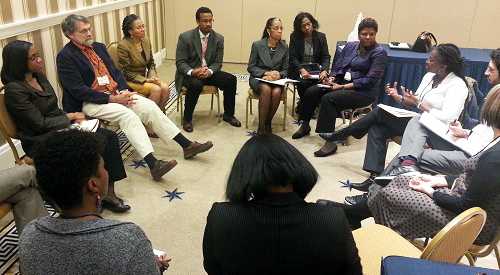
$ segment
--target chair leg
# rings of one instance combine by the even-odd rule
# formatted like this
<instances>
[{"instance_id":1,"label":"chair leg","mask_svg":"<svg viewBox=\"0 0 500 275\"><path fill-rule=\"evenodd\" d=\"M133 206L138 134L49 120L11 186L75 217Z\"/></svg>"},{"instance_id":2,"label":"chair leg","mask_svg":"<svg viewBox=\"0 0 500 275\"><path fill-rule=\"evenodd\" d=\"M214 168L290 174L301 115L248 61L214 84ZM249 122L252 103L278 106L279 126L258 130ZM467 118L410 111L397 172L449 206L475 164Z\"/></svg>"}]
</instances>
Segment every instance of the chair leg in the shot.
<instances>
[{"instance_id":1,"label":"chair leg","mask_svg":"<svg viewBox=\"0 0 500 275\"><path fill-rule=\"evenodd\" d=\"M213 95L212 93L211 98L211 107L210 109L212 112L213 108L214 94Z\"/></svg>"},{"instance_id":2,"label":"chair leg","mask_svg":"<svg viewBox=\"0 0 500 275\"><path fill-rule=\"evenodd\" d=\"M294 84L293 89L293 95L292 108L291 113L292 117L295 117L295 112L296 96L296 88Z\"/></svg>"},{"instance_id":3,"label":"chair leg","mask_svg":"<svg viewBox=\"0 0 500 275\"><path fill-rule=\"evenodd\" d=\"M218 109L217 110L218 122L221 122L221 118L220 107L220 97L218 93L217 95L217 105Z\"/></svg>"},{"instance_id":4,"label":"chair leg","mask_svg":"<svg viewBox=\"0 0 500 275\"><path fill-rule=\"evenodd\" d=\"M473 255L469 252L467 252L466 251L465 256L467 259L470 265L470 266L474 266L475 264L475 259Z\"/></svg>"},{"instance_id":5,"label":"chair leg","mask_svg":"<svg viewBox=\"0 0 500 275\"><path fill-rule=\"evenodd\" d=\"M352 121L355 113L354 112L353 110L350 114L349 123L349 127L352 123Z\"/></svg>"},{"instance_id":6,"label":"chair leg","mask_svg":"<svg viewBox=\"0 0 500 275\"><path fill-rule=\"evenodd\" d=\"M343 111L341 111L342 123L343 124L347 123L345 121L345 112Z\"/></svg>"},{"instance_id":7,"label":"chair leg","mask_svg":"<svg viewBox=\"0 0 500 275\"><path fill-rule=\"evenodd\" d=\"M287 108L287 95L285 92L285 97L283 101L284 106L283 121L283 131L286 131L286 124Z\"/></svg>"},{"instance_id":8,"label":"chair leg","mask_svg":"<svg viewBox=\"0 0 500 275\"><path fill-rule=\"evenodd\" d=\"M183 111L184 107L182 95L181 94L179 99L180 101L180 107L181 117L180 115L181 121L181 126L183 122Z\"/></svg>"},{"instance_id":9,"label":"chair leg","mask_svg":"<svg viewBox=\"0 0 500 275\"><path fill-rule=\"evenodd\" d=\"M245 121L246 129L248 129L248 124L249 108L249 103L251 107L251 99L249 96L246 101L246 112Z\"/></svg>"}]
</instances>

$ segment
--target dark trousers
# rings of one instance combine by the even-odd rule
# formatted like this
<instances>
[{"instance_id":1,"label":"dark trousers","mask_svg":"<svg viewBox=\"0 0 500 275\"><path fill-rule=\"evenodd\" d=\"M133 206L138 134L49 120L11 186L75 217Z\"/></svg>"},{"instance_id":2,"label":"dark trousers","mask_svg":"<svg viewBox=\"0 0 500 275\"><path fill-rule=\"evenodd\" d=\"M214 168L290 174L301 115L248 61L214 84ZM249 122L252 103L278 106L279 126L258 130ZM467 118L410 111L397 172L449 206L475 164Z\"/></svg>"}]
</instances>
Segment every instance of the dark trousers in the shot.
<instances>
[{"instance_id":1,"label":"dark trousers","mask_svg":"<svg viewBox=\"0 0 500 275\"><path fill-rule=\"evenodd\" d=\"M307 122L311 119L313 115L315 110L321 102L321 98L330 90L321 88L314 85L308 87L305 91L303 95L300 95L301 101L301 106L299 114L299 120ZM302 86L303 89L306 86Z\"/></svg>"},{"instance_id":2,"label":"dark trousers","mask_svg":"<svg viewBox=\"0 0 500 275\"><path fill-rule=\"evenodd\" d=\"M314 86L320 82L317 80L302 79L298 79L296 79L301 81L297 83L296 82L297 91L299 95L301 101L302 101L307 90L313 86Z\"/></svg>"},{"instance_id":3,"label":"dark trousers","mask_svg":"<svg viewBox=\"0 0 500 275\"><path fill-rule=\"evenodd\" d=\"M206 79L198 79L190 76L186 76L183 83L188 91L185 102L184 120L189 122L192 121L192 115L198 100L199 96L202 91L203 85L211 85L216 87L223 91L224 98L223 102L224 108L224 115L234 117L235 105L235 100L237 80L235 76L229 73L221 71L217 71L210 77Z\"/></svg>"},{"instance_id":4,"label":"dark trousers","mask_svg":"<svg viewBox=\"0 0 500 275\"><path fill-rule=\"evenodd\" d=\"M347 135L352 136L359 139L368 134L364 163L363 168L365 171L372 172L379 174L384 170L385 160L388 148L387 139L398 136L402 136L410 118L398 118L388 113L380 108L377 107L363 117L357 120L345 129Z\"/></svg>"},{"instance_id":5,"label":"dark trousers","mask_svg":"<svg viewBox=\"0 0 500 275\"><path fill-rule=\"evenodd\" d=\"M336 119L340 114L340 112L346 109L353 109L363 107L368 105L374 101L374 98L364 93L353 90L339 90L337 91L330 91L321 97L321 101L320 110L317 123L316 132L319 133L329 133L334 132Z\"/></svg>"},{"instance_id":6,"label":"dark trousers","mask_svg":"<svg viewBox=\"0 0 500 275\"><path fill-rule=\"evenodd\" d=\"M105 163L104 165L106 170L108 171L109 177L109 182L115 182L127 177L124 167L120 150L120 146L118 138L115 132L104 128L99 128L96 132L97 137L103 145L102 157Z\"/></svg>"}]
</instances>

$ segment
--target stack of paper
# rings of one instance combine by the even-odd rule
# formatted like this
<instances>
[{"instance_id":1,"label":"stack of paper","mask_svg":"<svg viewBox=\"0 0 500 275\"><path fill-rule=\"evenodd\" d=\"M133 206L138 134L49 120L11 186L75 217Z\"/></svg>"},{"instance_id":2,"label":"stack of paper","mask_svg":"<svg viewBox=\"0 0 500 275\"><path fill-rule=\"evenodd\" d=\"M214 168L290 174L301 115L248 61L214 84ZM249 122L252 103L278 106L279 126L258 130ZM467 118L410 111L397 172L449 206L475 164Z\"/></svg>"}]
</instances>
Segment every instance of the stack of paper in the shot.
<instances>
[{"instance_id":1,"label":"stack of paper","mask_svg":"<svg viewBox=\"0 0 500 275\"><path fill-rule=\"evenodd\" d=\"M414 117L418 115L418 113L411 111L405 109L399 108L394 107L383 104L379 104L378 107L382 109L392 115L403 118L404 117Z\"/></svg>"},{"instance_id":2,"label":"stack of paper","mask_svg":"<svg viewBox=\"0 0 500 275\"><path fill-rule=\"evenodd\" d=\"M288 83L295 83L299 82L299 81L287 78L285 78L277 80L271 81L272 80L267 80L260 78L255 78L260 81L277 85L284 86Z\"/></svg>"},{"instance_id":3,"label":"stack of paper","mask_svg":"<svg viewBox=\"0 0 500 275\"><path fill-rule=\"evenodd\" d=\"M78 126L82 131L92 132L96 132L99 126L99 120L97 119L93 119L89 120L85 120L79 123Z\"/></svg>"}]
</instances>

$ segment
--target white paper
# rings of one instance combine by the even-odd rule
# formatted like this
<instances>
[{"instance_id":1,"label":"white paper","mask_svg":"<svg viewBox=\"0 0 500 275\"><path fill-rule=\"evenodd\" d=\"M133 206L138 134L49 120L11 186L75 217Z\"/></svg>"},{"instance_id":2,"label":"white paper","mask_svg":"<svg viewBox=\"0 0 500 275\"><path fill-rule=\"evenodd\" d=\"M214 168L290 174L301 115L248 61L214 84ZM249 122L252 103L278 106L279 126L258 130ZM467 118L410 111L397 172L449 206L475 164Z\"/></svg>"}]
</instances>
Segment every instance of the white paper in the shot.
<instances>
[{"instance_id":1,"label":"white paper","mask_svg":"<svg viewBox=\"0 0 500 275\"><path fill-rule=\"evenodd\" d=\"M277 80L272 81L270 80L265 80L261 78L255 78L260 81L277 85L284 86L288 83L295 83L299 82L299 81L287 78L285 78Z\"/></svg>"},{"instance_id":2,"label":"white paper","mask_svg":"<svg viewBox=\"0 0 500 275\"><path fill-rule=\"evenodd\" d=\"M324 88L331 88L331 86L329 85L321 84L317 84L317 87Z\"/></svg>"},{"instance_id":3,"label":"white paper","mask_svg":"<svg viewBox=\"0 0 500 275\"><path fill-rule=\"evenodd\" d=\"M401 42L397 45L390 43L389 42L389 47L393 49L410 49L410 48L409 44L404 42L402 44Z\"/></svg>"},{"instance_id":4,"label":"white paper","mask_svg":"<svg viewBox=\"0 0 500 275\"><path fill-rule=\"evenodd\" d=\"M166 255L166 252L160 250L154 249L153 248L154 255L159 256L157 257L161 256Z\"/></svg>"},{"instance_id":5,"label":"white paper","mask_svg":"<svg viewBox=\"0 0 500 275\"><path fill-rule=\"evenodd\" d=\"M389 113L394 116L403 118L404 117L414 117L418 115L418 113L404 109L394 107L383 104L379 104L378 107Z\"/></svg>"},{"instance_id":6,"label":"white paper","mask_svg":"<svg viewBox=\"0 0 500 275\"><path fill-rule=\"evenodd\" d=\"M424 112L421 116L419 122L426 128L442 138L455 146L466 153L473 156L475 152L471 151L469 147L468 140L465 138L455 138L449 130L449 125L444 123L428 113Z\"/></svg>"},{"instance_id":7,"label":"white paper","mask_svg":"<svg viewBox=\"0 0 500 275\"><path fill-rule=\"evenodd\" d=\"M313 79L318 80L319 78L319 74L310 74L308 79ZM301 74L301 78L304 79L302 76Z\"/></svg>"},{"instance_id":8,"label":"white paper","mask_svg":"<svg viewBox=\"0 0 500 275\"><path fill-rule=\"evenodd\" d=\"M96 132L99 127L99 120L97 119L93 119L89 120L85 120L76 125L78 126L80 130L90 132Z\"/></svg>"}]
</instances>

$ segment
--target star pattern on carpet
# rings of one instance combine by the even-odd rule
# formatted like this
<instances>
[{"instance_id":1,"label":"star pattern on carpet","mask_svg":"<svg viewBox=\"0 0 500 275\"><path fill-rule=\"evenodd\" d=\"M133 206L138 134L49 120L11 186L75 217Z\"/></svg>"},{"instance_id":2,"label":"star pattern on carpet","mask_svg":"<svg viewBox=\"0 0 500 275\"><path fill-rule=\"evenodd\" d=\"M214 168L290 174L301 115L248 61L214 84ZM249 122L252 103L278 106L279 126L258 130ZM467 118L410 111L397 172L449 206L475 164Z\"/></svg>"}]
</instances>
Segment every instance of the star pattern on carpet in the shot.
<instances>
[{"instance_id":1,"label":"star pattern on carpet","mask_svg":"<svg viewBox=\"0 0 500 275\"><path fill-rule=\"evenodd\" d=\"M132 164L128 165L135 168L133 169L136 169L140 167L142 167L146 168L146 162L143 160L132 160Z\"/></svg>"},{"instance_id":2,"label":"star pattern on carpet","mask_svg":"<svg viewBox=\"0 0 500 275\"><path fill-rule=\"evenodd\" d=\"M338 182L342 184L342 186L340 187L344 188L348 188L350 192L352 189L352 184L350 180L348 179L345 181L340 181Z\"/></svg>"},{"instance_id":3,"label":"star pattern on carpet","mask_svg":"<svg viewBox=\"0 0 500 275\"><path fill-rule=\"evenodd\" d=\"M180 195L184 194L186 192L182 192L176 191L179 189L177 188L176 188L172 191L165 190L167 191L165 191L167 194L161 197L164 198L168 198L170 203L173 199L178 199L182 200L182 197Z\"/></svg>"},{"instance_id":4,"label":"star pattern on carpet","mask_svg":"<svg viewBox=\"0 0 500 275\"><path fill-rule=\"evenodd\" d=\"M255 131L247 131L247 136L248 136L252 137L257 135L257 132Z\"/></svg>"}]
</instances>

